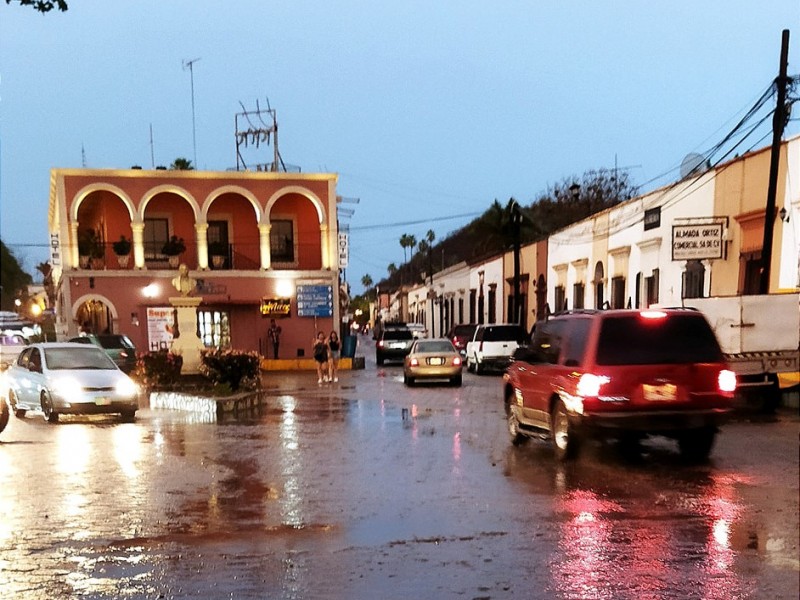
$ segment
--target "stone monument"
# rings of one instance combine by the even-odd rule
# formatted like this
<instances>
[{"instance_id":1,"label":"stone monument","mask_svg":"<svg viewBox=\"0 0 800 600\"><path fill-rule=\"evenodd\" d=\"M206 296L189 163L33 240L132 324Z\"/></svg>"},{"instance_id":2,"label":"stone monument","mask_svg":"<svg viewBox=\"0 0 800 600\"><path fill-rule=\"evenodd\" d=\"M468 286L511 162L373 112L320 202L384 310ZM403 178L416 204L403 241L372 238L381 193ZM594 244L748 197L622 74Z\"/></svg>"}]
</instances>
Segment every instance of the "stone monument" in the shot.
<instances>
[{"instance_id":1,"label":"stone monument","mask_svg":"<svg viewBox=\"0 0 800 600\"><path fill-rule=\"evenodd\" d=\"M197 286L196 280L189 275L189 270L186 264L180 264L177 276L172 279L172 285L179 292L181 296L169 298L170 303L176 310L176 328L171 346L170 351L183 357L183 363L181 373L186 374L198 374L201 361L201 351L204 347L197 333L197 307L202 303L202 297L193 297L192 295Z\"/></svg>"}]
</instances>

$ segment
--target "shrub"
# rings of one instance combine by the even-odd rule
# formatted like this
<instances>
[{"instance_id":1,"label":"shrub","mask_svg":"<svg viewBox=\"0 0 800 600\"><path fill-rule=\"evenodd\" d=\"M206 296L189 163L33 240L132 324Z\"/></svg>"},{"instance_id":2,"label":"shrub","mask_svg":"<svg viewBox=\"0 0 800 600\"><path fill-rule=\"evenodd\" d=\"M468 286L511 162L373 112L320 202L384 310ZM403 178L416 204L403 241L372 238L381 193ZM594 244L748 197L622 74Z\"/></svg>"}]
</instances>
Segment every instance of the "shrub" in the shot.
<instances>
[{"instance_id":1,"label":"shrub","mask_svg":"<svg viewBox=\"0 0 800 600\"><path fill-rule=\"evenodd\" d=\"M138 353L136 366L132 374L133 378L148 388L163 387L173 385L179 381L183 360L182 356L166 351L166 350Z\"/></svg>"},{"instance_id":2,"label":"shrub","mask_svg":"<svg viewBox=\"0 0 800 600\"><path fill-rule=\"evenodd\" d=\"M201 358L200 373L216 385L228 385L233 392L237 391L241 388L253 389L259 386L259 376L260 356L254 352L246 352L227 349L210 349L202 352Z\"/></svg>"}]
</instances>

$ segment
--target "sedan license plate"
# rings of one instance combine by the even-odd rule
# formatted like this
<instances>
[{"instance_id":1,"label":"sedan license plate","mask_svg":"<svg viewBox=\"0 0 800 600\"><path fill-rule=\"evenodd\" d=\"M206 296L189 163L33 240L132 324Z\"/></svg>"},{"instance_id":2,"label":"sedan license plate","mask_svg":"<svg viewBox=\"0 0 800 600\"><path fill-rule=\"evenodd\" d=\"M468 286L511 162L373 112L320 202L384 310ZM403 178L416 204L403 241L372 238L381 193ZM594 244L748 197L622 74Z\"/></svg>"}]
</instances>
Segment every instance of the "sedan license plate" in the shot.
<instances>
[{"instance_id":1,"label":"sedan license plate","mask_svg":"<svg viewBox=\"0 0 800 600\"><path fill-rule=\"evenodd\" d=\"M111 399L106 397L102 397L95 400L95 404L99 406L106 406L111 404Z\"/></svg>"},{"instance_id":2,"label":"sedan license plate","mask_svg":"<svg viewBox=\"0 0 800 600\"><path fill-rule=\"evenodd\" d=\"M643 393L645 401L674 401L677 396L677 386L674 384L665 384L659 385L643 384Z\"/></svg>"},{"instance_id":3,"label":"sedan license plate","mask_svg":"<svg viewBox=\"0 0 800 600\"><path fill-rule=\"evenodd\" d=\"M439 357L429 358L429 364L432 365L440 365L444 364L444 359Z\"/></svg>"}]
</instances>

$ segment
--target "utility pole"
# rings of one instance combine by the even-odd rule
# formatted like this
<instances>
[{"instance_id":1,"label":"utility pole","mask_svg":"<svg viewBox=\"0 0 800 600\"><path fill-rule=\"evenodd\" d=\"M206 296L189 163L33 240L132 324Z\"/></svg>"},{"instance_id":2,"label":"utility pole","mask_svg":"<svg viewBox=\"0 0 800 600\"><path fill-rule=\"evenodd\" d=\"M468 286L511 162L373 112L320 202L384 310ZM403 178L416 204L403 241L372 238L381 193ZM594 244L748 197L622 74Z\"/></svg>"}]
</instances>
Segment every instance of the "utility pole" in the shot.
<instances>
[{"instance_id":1,"label":"utility pole","mask_svg":"<svg viewBox=\"0 0 800 600\"><path fill-rule=\"evenodd\" d=\"M511 216L512 222L513 248L514 269L513 280L513 301L512 305L513 311L513 323L521 324L520 281L521 223L521 212L518 204L512 197L512 212Z\"/></svg>"},{"instance_id":2,"label":"utility pole","mask_svg":"<svg viewBox=\"0 0 800 600\"><path fill-rule=\"evenodd\" d=\"M777 92L776 106L773 117L773 135L764 227L762 249L761 265L762 265L759 289L759 294L767 294L769 291L776 203L778 173L780 160L780 149L782 136L787 118L786 103L786 93L789 82L787 77L789 38L789 30L785 29L782 33L782 41L779 70L779 74L775 81Z\"/></svg>"},{"instance_id":3,"label":"utility pole","mask_svg":"<svg viewBox=\"0 0 800 600\"><path fill-rule=\"evenodd\" d=\"M183 65L184 71L187 67L190 71L191 93L192 117L193 139L193 158L195 169L198 169L196 150L196 132L195 109L195 101L193 77L193 64L201 59L196 57L196 59L186 60L183 61Z\"/></svg>"}]
</instances>

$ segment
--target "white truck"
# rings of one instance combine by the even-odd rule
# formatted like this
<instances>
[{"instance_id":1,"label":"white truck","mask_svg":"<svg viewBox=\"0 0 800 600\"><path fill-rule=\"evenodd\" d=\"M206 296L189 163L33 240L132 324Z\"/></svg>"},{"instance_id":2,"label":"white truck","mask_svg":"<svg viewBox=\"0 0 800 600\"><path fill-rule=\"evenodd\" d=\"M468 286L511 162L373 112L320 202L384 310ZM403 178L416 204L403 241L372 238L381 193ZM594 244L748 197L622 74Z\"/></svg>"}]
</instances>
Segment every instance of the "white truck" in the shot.
<instances>
[{"instance_id":1,"label":"white truck","mask_svg":"<svg viewBox=\"0 0 800 600\"><path fill-rule=\"evenodd\" d=\"M800 382L800 293L777 293L775 294L684 299L684 305L702 311L712 326L729 363L737 375L742 396L748 404L760 404L759 408L773 410L780 401L781 389L796 385Z\"/></svg>"}]
</instances>

